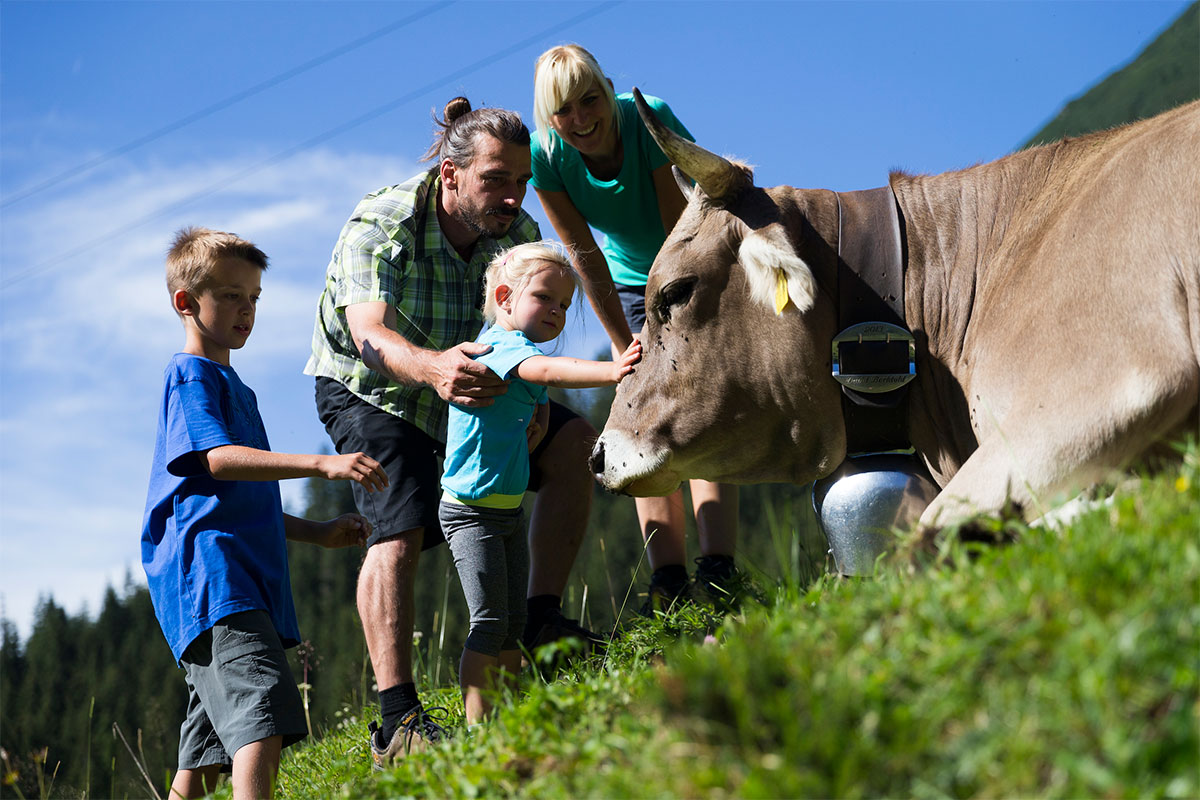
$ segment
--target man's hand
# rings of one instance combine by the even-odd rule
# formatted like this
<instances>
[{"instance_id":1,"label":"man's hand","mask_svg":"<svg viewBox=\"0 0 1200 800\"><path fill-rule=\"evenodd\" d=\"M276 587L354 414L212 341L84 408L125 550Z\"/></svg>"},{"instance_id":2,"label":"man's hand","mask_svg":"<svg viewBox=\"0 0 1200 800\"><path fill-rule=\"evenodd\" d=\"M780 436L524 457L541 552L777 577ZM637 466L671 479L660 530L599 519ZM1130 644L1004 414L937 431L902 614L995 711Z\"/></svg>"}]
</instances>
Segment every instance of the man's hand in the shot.
<instances>
[{"instance_id":1,"label":"man's hand","mask_svg":"<svg viewBox=\"0 0 1200 800\"><path fill-rule=\"evenodd\" d=\"M356 513L347 513L324 523L319 523L324 529L318 537L314 538L313 542L327 548L338 548L354 546L363 546L371 532L371 524L366 518Z\"/></svg>"},{"instance_id":2,"label":"man's hand","mask_svg":"<svg viewBox=\"0 0 1200 800\"><path fill-rule=\"evenodd\" d=\"M318 469L324 478L332 480L353 480L359 482L369 492L379 491L389 485L389 478L378 462L361 452L342 455L323 455L318 462Z\"/></svg>"},{"instance_id":3,"label":"man's hand","mask_svg":"<svg viewBox=\"0 0 1200 800\"><path fill-rule=\"evenodd\" d=\"M346 317L355 345L362 357L364 365L398 383L406 385L430 385L444 401L468 407L480 407L492 404L495 396L507 392L507 384L484 365L470 358L490 351L491 346L467 341L442 352L422 348L406 339L396 331L396 309L384 302L373 301L349 305L345 309Z\"/></svg>"},{"instance_id":4,"label":"man's hand","mask_svg":"<svg viewBox=\"0 0 1200 800\"><path fill-rule=\"evenodd\" d=\"M508 382L501 379L485 365L470 357L491 351L491 346L474 342L465 342L447 350L433 355L429 363L429 383L443 400L467 407L481 407L491 405L494 401L494 397L507 392Z\"/></svg>"}]
</instances>

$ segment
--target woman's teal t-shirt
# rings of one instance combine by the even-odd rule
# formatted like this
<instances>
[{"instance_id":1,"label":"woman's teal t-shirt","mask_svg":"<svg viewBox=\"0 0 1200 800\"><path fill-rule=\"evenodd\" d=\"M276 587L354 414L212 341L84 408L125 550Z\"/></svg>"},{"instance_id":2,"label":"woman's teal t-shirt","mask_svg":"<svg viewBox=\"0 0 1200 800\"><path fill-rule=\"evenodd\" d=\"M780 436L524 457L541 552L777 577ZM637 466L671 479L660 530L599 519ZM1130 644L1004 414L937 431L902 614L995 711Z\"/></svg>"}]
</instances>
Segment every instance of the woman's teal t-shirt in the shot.
<instances>
[{"instance_id":1,"label":"woman's teal t-shirt","mask_svg":"<svg viewBox=\"0 0 1200 800\"><path fill-rule=\"evenodd\" d=\"M625 93L616 97L620 117L624 160L619 174L614 180L602 181L591 175L578 151L565 143L554 131L536 131L531 138L532 184L537 190L565 192L590 226L606 236L601 247L615 283L636 286L646 285L649 268L666 238L651 173L669 162L640 119L632 95ZM695 140L665 102L658 98L644 95L646 102L664 124L688 140ZM549 136L550 153L545 152L544 141Z\"/></svg>"}]
</instances>

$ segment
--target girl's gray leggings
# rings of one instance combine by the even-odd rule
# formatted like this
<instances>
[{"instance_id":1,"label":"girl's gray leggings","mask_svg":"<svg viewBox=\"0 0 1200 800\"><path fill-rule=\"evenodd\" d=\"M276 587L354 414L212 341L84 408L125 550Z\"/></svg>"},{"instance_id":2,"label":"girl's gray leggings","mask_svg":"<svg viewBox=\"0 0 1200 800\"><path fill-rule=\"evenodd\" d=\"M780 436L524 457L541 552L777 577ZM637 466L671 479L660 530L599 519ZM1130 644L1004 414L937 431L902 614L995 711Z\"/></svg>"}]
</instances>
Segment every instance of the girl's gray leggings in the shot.
<instances>
[{"instance_id":1,"label":"girl's gray leggings","mask_svg":"<svg viewBox=\"0 0 1200 800\"><path fill-rule=\"evenodd\" d=\"M450 548L470 613L470 629L465 646L473 652L496 657L501 651L518 649L526 618L526 591L529 567L529 552L522 509L492 509L461 505L443 500L439 506L439 519Z\"/></svg>"}]
</instances>

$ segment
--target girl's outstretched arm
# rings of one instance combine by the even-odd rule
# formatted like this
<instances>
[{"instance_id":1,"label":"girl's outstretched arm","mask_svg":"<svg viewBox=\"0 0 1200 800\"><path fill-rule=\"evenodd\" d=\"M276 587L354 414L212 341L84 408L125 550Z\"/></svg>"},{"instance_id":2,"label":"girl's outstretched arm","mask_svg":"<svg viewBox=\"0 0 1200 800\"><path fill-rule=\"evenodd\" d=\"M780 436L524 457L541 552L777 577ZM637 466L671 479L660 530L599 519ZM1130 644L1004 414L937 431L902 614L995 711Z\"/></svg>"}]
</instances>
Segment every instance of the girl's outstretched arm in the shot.
<instances>
[{"instance_id":1,"label":"girl's outstretched arm","mask_svg":"<svg viewBox=\"0 0 1200 800\"><path fill-rule=\"evenodd\" d=\"M521 362L516 369L517 375L524 380L540 385L564 388L590 388L614 384L633 370L633 366L641 358L641 342L635 337L620 358L612 362L591 361L567 357L533 356Z\"/></svg>"}]
</instances>

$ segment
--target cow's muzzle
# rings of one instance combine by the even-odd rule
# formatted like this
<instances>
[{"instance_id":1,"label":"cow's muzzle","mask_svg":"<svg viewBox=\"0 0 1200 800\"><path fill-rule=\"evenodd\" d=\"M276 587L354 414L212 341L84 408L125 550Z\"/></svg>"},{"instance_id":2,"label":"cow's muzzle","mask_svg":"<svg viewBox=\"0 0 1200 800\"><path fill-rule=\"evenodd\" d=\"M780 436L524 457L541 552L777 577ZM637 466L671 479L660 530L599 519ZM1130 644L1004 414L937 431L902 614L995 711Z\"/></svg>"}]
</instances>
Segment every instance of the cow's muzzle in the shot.
<instances>
[{"instance_id":1,"label":"cow's muzzle","mask_svg":"<svg viewBox=\"0 0 1200 800\"><path fill-rule=\"evenodd\" d=\"M624 435L606 431L597 440L589 457L589 467L596 481L609 491L638 496L654 496L668 494L678 486L680 479L668 466L670 460L668 451L655 449L648 451L643 442L641 447L634 446Z\"/></svg>"}]
</instances>

